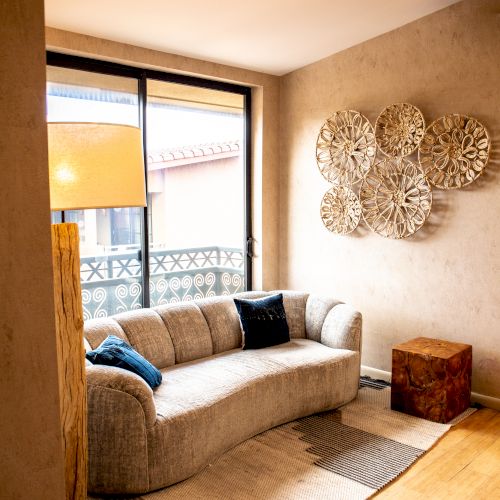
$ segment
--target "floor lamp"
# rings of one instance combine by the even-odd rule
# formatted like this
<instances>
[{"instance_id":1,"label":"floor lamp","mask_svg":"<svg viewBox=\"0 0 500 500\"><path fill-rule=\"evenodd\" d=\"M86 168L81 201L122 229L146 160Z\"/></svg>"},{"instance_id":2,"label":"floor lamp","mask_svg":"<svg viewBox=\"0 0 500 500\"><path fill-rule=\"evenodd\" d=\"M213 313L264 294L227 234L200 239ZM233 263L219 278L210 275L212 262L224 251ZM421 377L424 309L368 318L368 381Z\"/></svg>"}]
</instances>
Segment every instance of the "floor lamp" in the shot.
<instances>
[{"instance_id":1,"label":"floor lamp","mask_svg":"<svg viewBox=\"0 0 500 500\"><path fill-rule=\"evenodd\" d=\"M141 129L129 126L98 123L48 123L49 168L51 209L59 211L81 209L129 207L142 207L146 206L144 166ZM77 223L52 224L52 239L56 328L59 371L60 405L65 459L66 499L87 500L87 420L86 383L83 338L83 314L80 281L79 235Z\"/></svg>"}]
</instances>

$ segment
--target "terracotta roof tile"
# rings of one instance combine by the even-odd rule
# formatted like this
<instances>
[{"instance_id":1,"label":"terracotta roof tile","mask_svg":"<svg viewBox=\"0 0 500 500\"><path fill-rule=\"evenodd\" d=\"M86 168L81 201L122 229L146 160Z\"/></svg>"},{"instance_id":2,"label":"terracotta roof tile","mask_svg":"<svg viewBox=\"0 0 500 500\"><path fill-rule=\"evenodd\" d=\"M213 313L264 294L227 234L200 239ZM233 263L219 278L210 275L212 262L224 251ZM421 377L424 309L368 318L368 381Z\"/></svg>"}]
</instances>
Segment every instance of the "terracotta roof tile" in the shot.
<instances>
[{"instance_id":1,"label":"terracotta roof tile","mask_svg":"<svg viewBox=\"0 0 500 500\"><path fill-rule=\"evenodd\" d=\"M148 156L148 164L150 169L158 169L165 168L203 161L208 161L221 158L237 156L240 151L240 143L236 141L234 142L187 146L186 147L150 153ZM190 159L196 159L191 162Z\"/></svg>"}]
</instances>

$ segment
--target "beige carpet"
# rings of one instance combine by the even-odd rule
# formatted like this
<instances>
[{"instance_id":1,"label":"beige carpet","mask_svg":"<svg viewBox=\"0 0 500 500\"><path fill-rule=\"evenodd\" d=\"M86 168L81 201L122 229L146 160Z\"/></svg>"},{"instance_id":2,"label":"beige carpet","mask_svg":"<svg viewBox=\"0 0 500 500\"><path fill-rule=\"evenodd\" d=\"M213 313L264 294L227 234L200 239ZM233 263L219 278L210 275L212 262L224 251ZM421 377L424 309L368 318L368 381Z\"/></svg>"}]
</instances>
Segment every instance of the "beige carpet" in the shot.
<instances>
[{"instance_id":1,"label":"beige carpet","mask_svg":"<svg viewBox=\"0 0 500 500\"><path fill-rule=\"evenodd\" d=\"M464 419L475 410L469 409L450 424L438 424L390 410L390 388L378 389L362 387L356 400L335 411L301 419L263 433L235 447L195 476L175 485L153 493L133 498L137 500L205 500L209 499L260 500L366 499L405 470L456 423Z\"/></svg>"}]
</instances>

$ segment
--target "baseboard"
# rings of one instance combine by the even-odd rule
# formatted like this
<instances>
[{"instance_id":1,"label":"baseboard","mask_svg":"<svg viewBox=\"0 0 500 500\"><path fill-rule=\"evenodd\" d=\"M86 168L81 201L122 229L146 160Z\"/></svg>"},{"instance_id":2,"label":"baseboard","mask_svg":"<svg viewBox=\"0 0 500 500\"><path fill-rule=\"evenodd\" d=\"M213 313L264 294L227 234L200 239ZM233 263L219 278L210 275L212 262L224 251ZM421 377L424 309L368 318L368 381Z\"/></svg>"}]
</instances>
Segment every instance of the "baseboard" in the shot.
<instances>
[{"instance_id":1,"label":"baseboard","mask_svg":"<svg viewBox=\"0 0 500 500\"><path fill-rule=\"evenodd\" d=\"M500 411L500 398L497 398L473 392L471 394L471 403L478 403L486 407ZM389 372L366 366L361 365L361 375L369 376L375 379L380 379L389 382L391 381L391 373Z\"/></svg>"},{"instance_id":2,"label":"baseboard","mask_svg":"<svg viewBox=\"0 0 500 500\"><path fill-rule=\"evenodd\" d=\"M372 377L371 378L383 380L390 383L391 381L391 372L389 372L373 368L367 366L361 365L361 375L368 376Z\"/></svg>"},{"instance_id":3,"label":"baseboard","mask_svg":"<svg viewBox=\"0 0 500 500\"><path fill-rule=\"evenodd\" d=\"M474 403L478 403L486 407L500 411L500 398L496 398L477 393L473 392L471 394L471 401Z\"/></svg>"}]
</instances>

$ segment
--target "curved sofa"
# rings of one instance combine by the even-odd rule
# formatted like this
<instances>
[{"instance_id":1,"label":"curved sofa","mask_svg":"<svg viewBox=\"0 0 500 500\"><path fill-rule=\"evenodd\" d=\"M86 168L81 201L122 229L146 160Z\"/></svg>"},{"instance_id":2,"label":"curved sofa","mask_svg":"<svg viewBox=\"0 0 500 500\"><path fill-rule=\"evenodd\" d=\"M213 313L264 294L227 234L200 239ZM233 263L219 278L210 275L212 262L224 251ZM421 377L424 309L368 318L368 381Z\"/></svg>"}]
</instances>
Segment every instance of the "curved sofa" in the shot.
<instances>
[{"instance_id":1,"label":"curved sofa","mask_svg":"<svg viewBox=\"0 0 500 500\"><path fill-rule=\"evenodd\" d=\"M361 315L349 306L334 299L298 292L282 291L291 338L289 343L257 350L242 350L239 318L232 297L217 297L131 311L108 318L92 320L85 323L85 337L94 349L109 335L115 335L125 340L162 372L163 382L154 392L138 375L118 368L96 365L87 367L89 450L89 492L108 494L144 493L176 483L196 473L226 451L241 442L270 428L310 414L335 408L353 399L357 394L360 364ZM248 292L235 295L242 298L260 298L272 292Z\"/></svg>"}]
</instances>

